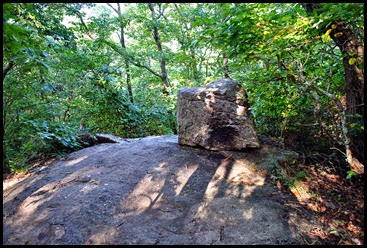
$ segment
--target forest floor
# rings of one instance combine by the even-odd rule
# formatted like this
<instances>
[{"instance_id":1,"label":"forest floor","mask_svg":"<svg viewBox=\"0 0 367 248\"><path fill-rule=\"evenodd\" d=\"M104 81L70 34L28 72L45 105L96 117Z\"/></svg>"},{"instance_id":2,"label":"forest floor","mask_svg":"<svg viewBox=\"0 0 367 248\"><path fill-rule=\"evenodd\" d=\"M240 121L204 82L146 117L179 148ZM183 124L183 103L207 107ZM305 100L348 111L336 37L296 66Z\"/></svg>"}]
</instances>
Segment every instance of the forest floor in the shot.
<instances>
[{"instance_id":1,"label":"forest floor","mask_svg":"<svg viewBox=\"0 0 367 248\"><path fill-rule=\"evenodd\" d=\"M274 175L275 163L279 162L284 173L290 174L291 166L286 166L295 158L294 153L282 149L268 140L262 143L261 149L245 152L213 152L197 148L185 147L177 145L177 136L163 136L127 140L126 142L100 144L72 153L62 160L48 159L26 172L3 180L3 244L364 244L364 200L363 185L353 185L351 180L345 180L336 175L333 170L320 167L303 168L307 176L288 188L279 183Z\"/></svg>"},{"instance_id":2,"label":"forest floor","mask_svg":"<svg viewBox=\"0 0 367 248\"><path fill-rule=\"evenodd\" d=\"M340 171L333 167L335 166L315 163L313 166L306 166L302 163L295 166L287 166L283 164L282 168L291 168L295 171L303 171L307 177L303 180L289 187L285 187L273 180L281 190L285 193L296 197L299 203L316 213L317 219L321 222L323 226L322 230L318 230L315 234L321 238L325 244L358 245L364 244L364 181L362 175L357 178L346 179L346 176L342 177ZM295 173L287 170L286 174L290 175Z\"/></svg>"}]
</instances>

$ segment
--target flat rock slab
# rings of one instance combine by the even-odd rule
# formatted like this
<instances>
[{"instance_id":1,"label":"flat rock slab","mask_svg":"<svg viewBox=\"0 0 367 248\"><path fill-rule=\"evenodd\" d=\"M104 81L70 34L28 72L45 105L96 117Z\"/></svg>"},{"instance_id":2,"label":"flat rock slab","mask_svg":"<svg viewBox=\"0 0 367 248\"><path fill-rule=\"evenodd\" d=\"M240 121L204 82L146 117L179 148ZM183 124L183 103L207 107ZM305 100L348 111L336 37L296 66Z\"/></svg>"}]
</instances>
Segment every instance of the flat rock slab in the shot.
<instances>
[{"instance_id":1,"label":"flat rock slab","mask_svg":"<svg viewBox=\"0 0 367 248\"><path fill-rule=\"evenodd\" d=\"M177 135L136 139L121 143L106 143L83 149L68 155L65 159L56 161L47 167L33 172L21 180L3 187L3 244L131 244L301 244L313 241L309 235L311 229L316 227L311 213L304 210L299 214L296 209L286 206L285 196L265 180L275 161L289 159L297 155L274 146L262 145L261 149L250 152L218 152L178 145Z\"/></svg>"},{"instance_id":2,"label":"flat rock slab","mask_svg":"<svg viewBox=\"0 0 367 248\"><path fill-rule=\"evenodd\" d=\"M229 79L223 79L212 82L204 87L184 88L179 90L178 95L178 112L177 112L179 145L199 146L211 150L240 150L259 147L258 137L255 128L253 119L249 110L249 104L247 99L247 95L243 87L239 82Z\"/></svg>"}]
</instances>

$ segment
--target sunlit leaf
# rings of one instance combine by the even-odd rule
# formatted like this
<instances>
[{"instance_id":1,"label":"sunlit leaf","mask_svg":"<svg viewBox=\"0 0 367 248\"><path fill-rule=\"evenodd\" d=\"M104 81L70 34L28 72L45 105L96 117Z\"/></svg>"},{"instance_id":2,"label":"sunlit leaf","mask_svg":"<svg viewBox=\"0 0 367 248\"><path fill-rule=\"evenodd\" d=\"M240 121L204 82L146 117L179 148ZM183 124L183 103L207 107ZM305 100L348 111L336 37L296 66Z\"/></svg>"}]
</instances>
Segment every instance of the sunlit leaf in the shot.
<instances>
[{"instance_id":1,"label":"sunlit leaf","mask_svg":"<svg viewBox=\"0 0 367 248\"><path fill-rule=\"evenodd\" d=\"M353 57L354 58L350 58L348 61L349 65L352 65L356 63L357 61L357 59Z\"/></svg>"}]
</instances>

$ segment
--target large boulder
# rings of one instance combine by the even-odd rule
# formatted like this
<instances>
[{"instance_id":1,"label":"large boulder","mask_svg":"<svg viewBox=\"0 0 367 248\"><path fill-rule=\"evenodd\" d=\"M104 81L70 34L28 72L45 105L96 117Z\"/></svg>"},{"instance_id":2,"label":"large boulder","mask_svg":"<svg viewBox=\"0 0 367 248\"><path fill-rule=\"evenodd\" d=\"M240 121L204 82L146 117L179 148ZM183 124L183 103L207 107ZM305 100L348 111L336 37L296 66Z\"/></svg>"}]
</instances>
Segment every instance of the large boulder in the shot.
<instances>
[{"instance_id":1,"label":"large boulder","mask_svg":"<svg viewBox=\"0 0 367 248\"><path fill-rule=\"evenodd\" d=\"M204 87L197 87L184 89L180 89L178 93L178 140L180 145L199 146L211 150L240 150L248 148L255 148L259 147L259 140L255 128L253 119L249 110L249 105L246 92L239 82L229 79L222 79L213 82Z\"/></svg>"}]
</instances>

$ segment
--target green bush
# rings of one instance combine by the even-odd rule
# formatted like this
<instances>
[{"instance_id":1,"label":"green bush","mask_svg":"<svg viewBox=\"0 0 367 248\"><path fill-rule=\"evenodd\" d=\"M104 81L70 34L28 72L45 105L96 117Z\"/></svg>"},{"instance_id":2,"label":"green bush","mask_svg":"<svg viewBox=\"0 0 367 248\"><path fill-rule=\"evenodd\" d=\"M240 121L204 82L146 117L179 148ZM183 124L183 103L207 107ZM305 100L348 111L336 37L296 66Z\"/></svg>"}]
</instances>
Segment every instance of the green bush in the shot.
<instances>
[{"instance_id":1,"label":"green bush","mask_svg":"<svg viewBox=\"0 0 367 248\"><path fill-rule=\"evenodd\" d=\"M7 146L6 155L3 167L9 168L11 172L17 172L26 169L28 162L46 155L50 155L54 156L75 150L82 147L77 141L78 131L77 126L72 126L68 124L60 122L55 122L51 123L47 121L39 122L31 120L22 123L22 128L17 135Z\"/></svg>"}]
</instances>

